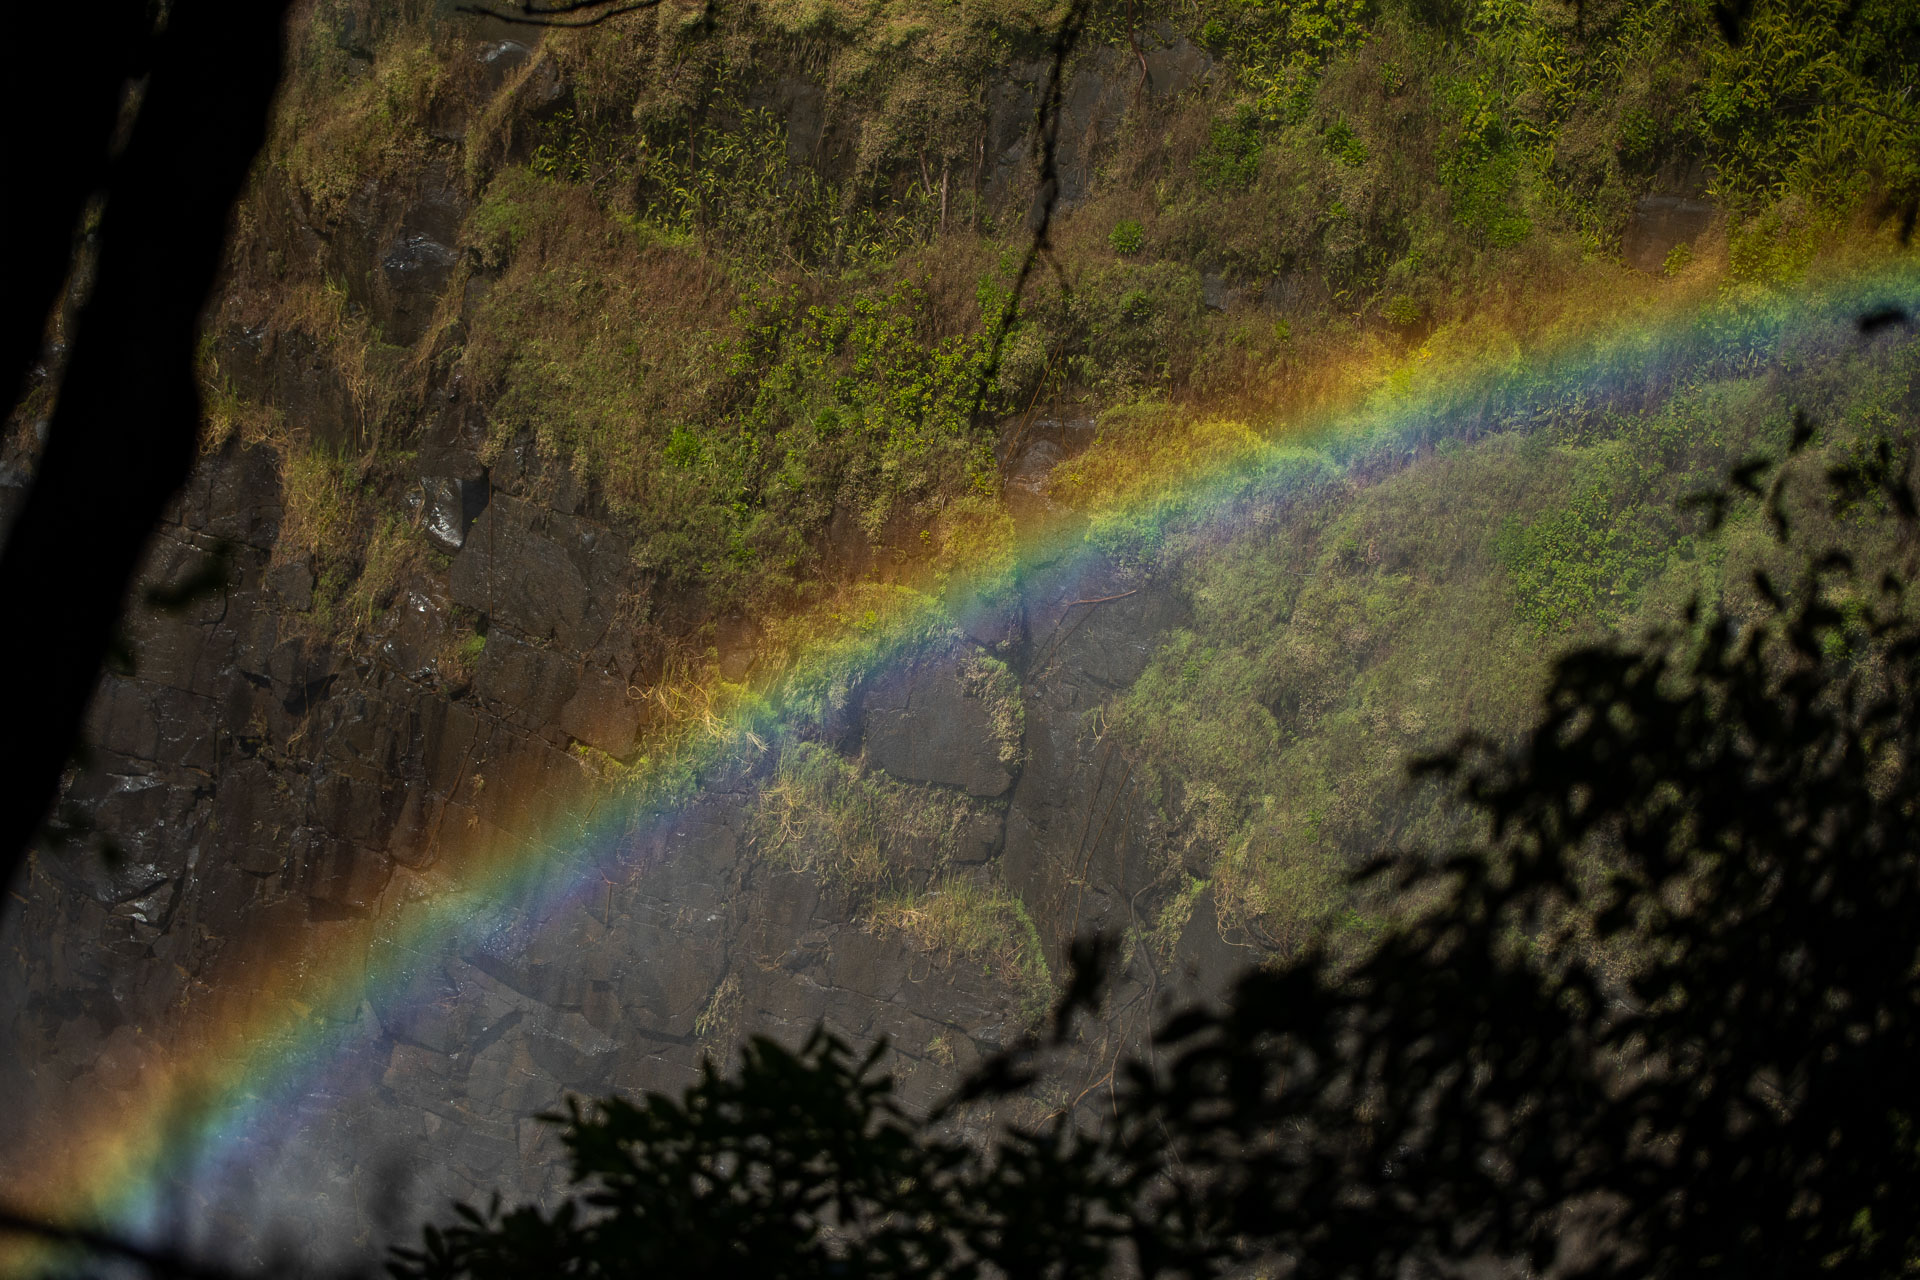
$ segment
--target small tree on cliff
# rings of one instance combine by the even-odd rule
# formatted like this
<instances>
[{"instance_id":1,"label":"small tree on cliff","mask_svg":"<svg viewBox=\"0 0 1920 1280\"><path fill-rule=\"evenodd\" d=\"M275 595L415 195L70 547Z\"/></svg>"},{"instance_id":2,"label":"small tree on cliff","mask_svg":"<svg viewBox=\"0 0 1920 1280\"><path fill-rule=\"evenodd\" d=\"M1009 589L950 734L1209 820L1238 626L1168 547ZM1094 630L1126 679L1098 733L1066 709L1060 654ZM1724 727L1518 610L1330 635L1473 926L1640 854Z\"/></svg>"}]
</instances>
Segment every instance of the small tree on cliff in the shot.
<instances>
[{"instance_id":1,"label":"small tree on cliff","mask_svg":"<svg viewBox=\"0 0 1920 1280\"><path fill-rule=\"evenodd\" d=\"M824 1034L796 1054L757 1039L732 1078L711 1070L681 1099L608 1100L564 1118L577 1190L555 1210L471 1211L393 1261L401 1280L518 1275L1079 1276L1133 1265L1144 1274L1207 1274L1265 1260L1300 1276L1405 1276L1407 1264L1522 1258L1557 1275L1896 1275L1920 1270L1920 826L1920 639L1903 568L1870 580L1838 549L1815 558L1790 589L1757 576L1765 616L1745 628L1720 619L1639 647L1605 643L1559 662L1541 722L1514 750L1471 741L1424 767L1450 774L1492 834L1477 846L1373 869L1438 901L1349 972L1321 952L1241 981L1225 1009L1179 1014L1156 1033L1164 1067L1128 1062L1110 1116L1006 1131L988 1148L965 1144L893 1106L888 1079ZM1832 476L1835 502L1890 511L1910 549L1917 503L1906 471L1886 452ZM954 1103L1012 1093L1034 1080L1041 1043L989 1062ZM1097 992L1098 948L1082 947L1054 1040ZM1756 462L1735 473L1735 485L1763 498L1779 539L1790 534L1779 482L1763 495Z\"/></svg>"}]
</instances>

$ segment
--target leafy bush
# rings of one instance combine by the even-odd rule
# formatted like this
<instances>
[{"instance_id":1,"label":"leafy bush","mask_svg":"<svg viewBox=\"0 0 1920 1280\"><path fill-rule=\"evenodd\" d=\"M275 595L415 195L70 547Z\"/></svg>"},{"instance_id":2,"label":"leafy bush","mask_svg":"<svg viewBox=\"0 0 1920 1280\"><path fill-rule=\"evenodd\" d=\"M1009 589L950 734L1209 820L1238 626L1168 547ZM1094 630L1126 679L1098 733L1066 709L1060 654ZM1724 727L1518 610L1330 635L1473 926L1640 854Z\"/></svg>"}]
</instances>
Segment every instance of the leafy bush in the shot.
<instances>
[{"instance_id":1,"label":"leafy bush","mask_svg":"<svg viewBox=\"0 0 1920 1280\"><path fill-rule=\"evenodd\" d=\"M1920 105L1912 101L1913 68L1920 65L1920 11L1900 0L1873 0L1853 6L1762 0L1749 11L1738 41L1715 48L1701 96L1701 117L1721 164L1716 189L1738 208L1749 210L1792 189L1808 192L1821 202L1843 207L1856 202L1877 186L1899 201L1920 195Z\"/></svg>"},{"instance_id":2,"label":"leafy bush","mask_svg":"<svg viewBox=\"0 0 1920 1280\"><path fill-rule=\"evenodd\" d=\"M1323 136L1326 147L1333 156L1350 167L1357 167L1366 163L1370 153L1365 144L1345 120L1337 120L1328 127Z\"/></svg>"},{"instance_id":3,"label":"leafy bush","mask_svg":"<svg viewBox=\"0 0 1920 1280\"><path fill-rule=\"evenodd\" d=\"M1109 234L1108 241L1110 248L1116 253L1122 256L1134 256L1140 252L1144 244L1144 234L1142 226L1137 220L1125 219L1117 223Z\"/></svg>"},{"instance_id":4,"label":"leafy bush","mask_svg":"<svg viewBox=\"0 0 1920 1280\"><path fill-rule=\"evenodd\" d=\"M1523 157L1517 142L1501 115L1499 102L1481 85L1457 80L1447 88L1448 101L1461 118L1459 140L1451 155L1441 165L1440 173L1455 221L1468 228L1497 248L1511 246L1523 241L1532 231L1532 221L1513 207L1515 190L1522 176Z\"/></svg>"},{"instance_id":5,"label":"leafy bush","mask_svg":"<svg viewBox=\"0 0 1920 1280\"><path fill-rule=\"evenodd\" d=\"M1616 518L1612 496L1601 484L1590 484L1559 512L1529 524L1509 516L1498 539L1498 555L1512 582L1519 612L1540 634L1563 631L1592 618L1603 600L1610 603L1627 587L1621 582L1631 558L1621 521Z\"/></svg>"},{"instance_id":6,"label":"leafy bush","mask_svg":"<svg viewBox=\"0 0 1920 1280\"><path fill-rule=\"evenodd\" d=\"M1412 326L1420 320L1422 313L1420 306L1413 298L1405 294L1396 294L1388 300L1382 309L1382 315L1389 323L1403 328Z\"/></svg>"},{"instance_id":7,"label":"leafy bush","mask_svg":"<svg viewBox=\"0 0 1920 1280\"><path fill-rule=\"evenodd\" d=\"M1240 108L1230 116L1214 120L1210 126L1207 144L1194 163L1207 186L1219 190L1242 190L1251 186L1258 174L1260 156L1264 145L1259 126L1259 116L1255 108L1249 105Z\"/></svg>"}]
</instances>

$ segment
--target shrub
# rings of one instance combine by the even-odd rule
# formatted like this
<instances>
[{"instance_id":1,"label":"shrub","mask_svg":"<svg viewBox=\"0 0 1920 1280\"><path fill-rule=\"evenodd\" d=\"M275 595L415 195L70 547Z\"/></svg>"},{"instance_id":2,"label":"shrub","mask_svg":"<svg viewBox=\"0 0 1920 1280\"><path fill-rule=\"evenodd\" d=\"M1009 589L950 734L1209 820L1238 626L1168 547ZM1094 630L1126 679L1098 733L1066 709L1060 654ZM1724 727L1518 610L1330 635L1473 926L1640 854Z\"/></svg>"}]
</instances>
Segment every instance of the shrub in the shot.
<instances>
[{"instance_id":1,"label":"shrub","mask_svg":"<svg viewBox=\"0 0 1920 1280\"><path fill-rule=\"evenodd\" d=\"M1410 327L1420 320L1422 313L1420 306L1413 298L1405 294L1396 294L1383 306L1382 315L1389 323L1401 327Z\"/></svg>"},{"instance_id":2,"label":"shrub","mask_svg":"<svg viewBox=\"0 0 1920 1280\"><path fill-rule=\"evenodd\" d=\"M1207 187L1224 191L1243 190L1251 186L1257 177L1264 141L1260 133L1258 112L1250 105L1244 105L1229 116L1214 120L1210 126L1208 142L1194 162Z\"/></svg>"}]
</instances>

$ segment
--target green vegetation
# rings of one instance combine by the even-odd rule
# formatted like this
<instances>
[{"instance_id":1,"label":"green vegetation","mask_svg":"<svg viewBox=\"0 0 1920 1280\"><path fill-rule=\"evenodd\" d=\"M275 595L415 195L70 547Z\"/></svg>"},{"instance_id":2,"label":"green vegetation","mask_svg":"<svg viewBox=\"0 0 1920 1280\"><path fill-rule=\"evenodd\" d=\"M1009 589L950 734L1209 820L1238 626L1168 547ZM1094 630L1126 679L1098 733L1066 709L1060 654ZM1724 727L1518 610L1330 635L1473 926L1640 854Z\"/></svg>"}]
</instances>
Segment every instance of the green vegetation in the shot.
<instances>
[{"instance_id":1,"label":"green vegetation","mask_svg":"<svg viewBox=\"0 0 1920 1280\"><path fill-rule=\"evenodd\" d=\"M878 932L905 934L924 953L975 964L1017 994L1029 1022L1040 1018L1054 992L1042 942L1023 903L986 868L958 866L954 860L963 842L994 819L990 805L951 788L900 782L817 743L800 741L783 748L770 777L756 792L752 847L769 863L814 873L849 896L857 919ZM968 683L996 705L996 725L1004 702L1018 714L1017 686L1003 664L981 657L964 673ZM1018 750L1018 722L1011 724L1011 749Z\"/></svg>"},{"instance_id":2,"label":"green vegetation","mask_svg":"<svg viewBox=\"0 0 1920 1280\"><path fill-rule=\"evenodd\" d=\"M480 306L457 366L465 377L494 390L490 447L496 457L517 439L530 438L543 457L590 481L611 511L638 526L640 562L672 579L707 585L720 607L774 603L818 575L823 534L835 511L850 513L866 537L879 539L896 520L924 526L943 502L986 485L993 462L969 415L984 359L977 299L963 302L973 332L955 332L948 282L925 275L860 290L838 303L808 303L799 287L769 283L739 299L685 243L603 214L579 192L519 171L502 177L474 216L489 254L509 263Z\"/></svg>"},{"instance_id":3,"label":"green vegetation","mask_svg":"<svg viewBox=\"0 0 1920 1280\"><path fill-rule=\"evenodd\" d=\"M891 893L876 901L871 919L877 929L905 934L924 952L979 963L984 971L1018 994L1023 1014L1031 1025L1041 1020L1054 996L1054 985L1038 931L1019 897L1001 885L984 885L974 876L956 874L923 891Z\"/></svg>"},{"instance_id":4,"label":"green vegetation","mask_svg":"<svg viewBox=\"0 0 1920 1280\"><path fill-rule=\"evenodd\" d=\"M1722 167L1716 190L1737 208L1759 210L1785 197L1801 197L1835 210L1845 210L1865 199L1884 196L1898 203L1920 196L1920 112L1912 92L1920 61L1920 13L1898 0L1873 0L1849 6L1765 0L1752 8L1738 45L1709 45L1709 77L1697 96L1699 129L1710 140Z\"/></svg>"},{"instance_id":5,"label":"green vegetation","mask_svg":"<svg viewBox=\"0 0 1920 1280\"><path fill-rule=\"evenodd\" d=\"M356 15L363 31L367 24L366 7L337 3L323 6L316 22L300 34L288 90L278 106L276 162L321 227L331 229L347 217L352 200L370 184L400 182L437 150L426 124L431 114L445 103L452 89L445 49L426 39L421 28L405 21L360 56L371 54L371 70L364 68L344 35L354 30ZM395 13L381 27L402 15Z\"/></svg>"},{"instance_id":6,"label":"green vegetation","mask_svg":"<svg viewBox=\"0 0 1920 1280\"><path fill-rule=\"evenodd\" d=\"M1835 243L1864 242L1914 194L1916 19L1890 0L1842 10L1760 0L1729 45L1709 4L1629 0L1591 12L1520 0L1191 0L1170 14L1176 31L1217 58L1216 74L1174 96L1136 91L1084 168L1089 186L1054 226L1055 272L1037 274L993 370L986 359L1024 243L1030 176L995 174L987 86L1045 51L1045 11L1021 0L966 0L957 6L717 5L698 23L665 6L547 39L531 66L489 96L453 36L408 6L329 0L304 31L272 168L247 223L274 280L280 331L307 340L347 393L347 439L316 446L221 388L215 418L282 451L290 510L285 544L316 568L315 621L342 631L365 626L408 570L387 500L423 418L423 385L445 377L486 408L488 462L533 459L527 485L582 481L594 512L622 524L655 580L696 600L689 628L727 611L756 614L776 647L872 613L845 575L879 549L928 567L935 582L1008 555L993 446L998 420L1046 405L1099 417L1099 442L1051 475L1049 497L1096 513L1087 537L1128 571L1166 570L1188 586L1194 617L1107 717L1152 773L1183 854L1166 872L1164 932L1202 869L1223 919L1285 948L1353 918L1342 871L1382 841L1450 830L1433 793L1404 789L1399 764L1466 726L1516 731L1557 646L1666 621L1694 589L1739 613L1746 567L1766 557L1752 512L1710 534L1684 498L1745 451L1777 441L1801 395L1832 427L1821 448L1853 449L1907 374L1845 358L1802 391L1803 367L1719 366L1645 410L1562 402L1360 488L1309 450L1287 463L1303 499L1220 547L1158 498L1192 475L1255 451L1272 426L1370 395L1390 399L1621 306L1750 298L1803 281ZM441 312L412 348L394 347L322 264L287 258L266 211L283 194L315 225L336 226L361 188L431 164L463 177L472 206ZM903 871L902 849L952 827L954 812L798 748L779 764L764 850L846 883L864 902L937 884L941 857ZM1725 222L1667 256L1665 279L1624 272L1616 257L1637 196L1698 187L1709 176ZM1073 69L1111 79L1157 43L1129 8L1100 4ZM981 667L1009 765L1021 735L1011 673Z\"/></svg>"},{"instance_id":7,"label":"green vegetation","mask_svg":"<svg viewBox=\"0 0 1920 1280\"><path fill-rule=\"evenodd\" d=\"M491 458L530 440L547 483L569 470L636 535L640 562L724 612L804 604L863 542L915 557L915 539L951 504L994 487L990 419L1050 398L1109 413L1144 404L1267 416L1316 402L1412 340L1468 355L1486 319L1607 276L1634 196L1708 165L1730 213L1725 264L1749 281L1789 281L1846 219L1915 193L1914 17L1892 0L1813 13L1770 0L1754 8L1739 46L1726 46L1707 4L1633 0L1588 14L1523 0L1188 0L1170 14L1175 29L1220 60L1220 74L1174 98L1136 93L1096 162L1089 196L1059 220L1054 251L1074 294L1039 279L1006 343L982 422L973 395L1022 237L1026 177L998 189L982 142L994 78L1044 51L1049 10L1031 0L716 7L697 23L666 6L546 39L536 62L493 93L456 37L410 0L325 0L302 29L270 176L249 213L285 306L278 323L308 336L338 370L354 404L353 448L373 455L408 447L430 369L452 375L489 409ZM288 257L267 207L284 193L316 226L336 227L359 193L437 166L463 175L474 203L443 312L410 352L389 347L319 264ZM1075 67L1156 44L1129 6L1099 4ZM1296 298L1278 320L1202 306L1201 273ZM534 84L561 86L550 105L532 106ZM246 406L220 402L220 422L242 420Z\"/></svg>"},{"instance_id":8,"label":"green vegetation","mask_svg":"<svg viewBox=\"0 0 1920 1280\"><path fill-rule=\"evenodd\" d=\"M754 844L763 857L779 865L812 872L848 890L858 901L871 904L879 894L940 873L950 862L970 817L981 814L984 804L951 789L899 782L817 743L801 741L783 749L769 781L757 792Z\"/></svg>"},{"instance_id":9,"label":"green vegetation","mask_svg":"<svg viewBox=\"0 0 1920 1280\"><path fill-rule=\"evenodd\" d=\"M1698 594L1713 609L1744 620L1763 604L1748 583L1752 569L1775 563L1760 504L1737 507L1717 529L1690 499L1749 453L1782 446L1796 407L1826 423L1814 445L1818 458L1838 466L1908 442L1920 353L1909 344L1885 355L1852 351L1850 337L1838 334L1815 351L1782 353L1778 365L1693 382L1651 412L1557 406L1519 432L1446 445L1418 464L1368 487L1295 481L1288 513L1222 539L1215 528L1173 526L1160 536L1154 561L1185 586L1194 614L1108 712L1108 722L1149 767L1182 848L1167 871L1168 913L1178 913L1189 866L1207 866L1223 921L1285 951L1341 921L1352 904L1346 871L1388 846L1449 838L1459 818L1432 787L1409 787L1403 762L1441 749L1471 727L1499 738L1520 730L1559 649L1571 642L1683 624L1684 603ZM1862 549L1864 533L1812 505L1792 518ZM1795 369L1791 402L1778 391L1783 369Z\"/></svg>"},{"instance_id":10,"label":"green vegetation","mask_svg":"<svg viewBox=\"0 0 1920 1280\"><path fill-rule=\"evenodd\" d=\"M963 663L961 673L963 685L970 695L981 700L987 706L989 725L996 744L999 762L1011 772L1017 771L1024 737L1024 711L1019 680L1004 662L985 654L973 652Z\"/></svg>"},{"instance_id":11,"label":"green vegetation","mask_svg":"<svg viewBox=\"0 0 1920 1280\"><path fill-rule=\"evenodd\" d=\"M552 1116L571 1158L572 1188L562 1203L469 1209L393 1258L398 1280L458 1280L549 1271L593 1277L649 1272L894 1277L1253 1274L1280 1258L1299 1275L1389 1275L1477 1266L1527 1271L1549 1260L1570 1276L1907 1275L1920 1255L1914 1056L1920 1053L1920 847L1912 817L1920 796L1920 632L1910 595L1919 504L1910 452L1878 449L1830 471L1826 494L1799 458L1813 437L1800 418L1781 453L1744 464L1710 501L1724 515L1752 494L1778 513L1886 507L1839 542L1795 542L1791 521L1771 520L1766 540L1783 559L1752 616L1578 649L1553 667L1543 705L1509 747L1461 746L1434 764L1476 816L1470 837L1388 859L1383 870L1421 904L1356 963L1318 947L1281 969L1250 971L1220 1005L1182 1009L1134 1052L1112 1058L1112 1090L1060 1091L1091 1073L1058 1050L1112 1042L1077 1023L1099 1007L1113 940L1082 941L1051 1026L979 1066L931 1116L897 1103L882 1044L862 1059L822 1028L795 1052L763 1036L746 1044L735 1075L709 1065L681 1097L613 1098ZM1062 1102L1036 1123L981 1123L969 1106L1040 1096ZM1599 1203L1609 1232L1588 1234Z\"/></svg>"}]
</instances>

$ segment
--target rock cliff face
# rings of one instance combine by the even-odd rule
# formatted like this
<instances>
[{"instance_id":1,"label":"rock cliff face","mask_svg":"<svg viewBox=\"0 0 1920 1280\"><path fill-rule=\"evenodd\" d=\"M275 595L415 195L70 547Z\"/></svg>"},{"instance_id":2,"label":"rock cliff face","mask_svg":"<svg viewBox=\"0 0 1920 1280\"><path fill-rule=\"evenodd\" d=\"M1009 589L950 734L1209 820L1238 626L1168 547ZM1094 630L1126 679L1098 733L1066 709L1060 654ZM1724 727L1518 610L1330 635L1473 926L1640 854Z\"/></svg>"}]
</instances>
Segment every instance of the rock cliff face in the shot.
<instances>
[{"instance_id":1,"label":"rock cliff face","mask_svg":"<svg viewBox=\"0 0 1920 1280\"><path fill-rule=\"evenodd\" d=\"M647 725L665 637L687 632L698 606L664 592L635 564L632 535L522 440L483 466L488 405L430 368L412 486L369 498L411 531L386 604L347 629L318 626L316 566L289 532L288 482L271 446L234 439L208 456L153 543L148 580L176 582L215 552L231 560L229 589L179 615L137 608L130 623L131 672L104 676L62 812L76 840L37 854L4 925L9 964L0 992L10 1118L0 1136L21 1168L50 1155L33 1123L102 1098L156 1097L162 1060L222 1043L237 1006L289 964L343 978L296 1021L310 1042L259 1116L181 1173L212 1233L323 1252L369 1244L447 1197L538 1191L557 1176L551 1130L533 1118L568 1094L679 1088L748 1033L797 1040L819 1022L858 1044L887 1038L910 1105L923 1105L1028 1023L1066 940L1089 929L1137 930L1139 894L1159 880L1168 856L1143 789L1097 724L1101 704L1135 679L1184 606L1174 583L1139 581L1098 560L1035 567L1016 598L946 643L858 682L823 733L841 766L938 819L871 833L896 888L926 897L964 883L1000 904L990 945L890 925L842 875L775 852L766 830L777 748L704 779L696 797L665 812L613 816L613 839L569 843L530 796L589 811L606 792L598 760L632 757ZM362 189L330 231L283 208L284 237L322 258L390 341L407 343L485 288L483 272L449 299L467 206L456 181L430 164L395 186ZM247 320L238 298L216 340L229 377L320 442L349 443L359 429L352 388L309 345ZM417 951L402 923L458 873L448 849L484 842L556 858L568 892L501 899L445 946ZM1233 963L1202 903L1170 964L1140 943L1085 1060L1110 1059L1172 995L1217 983ZM1071 201L1142 71L1106 50L1083 67L1067 94L1065 196ZM1039 65L990 87L997 182L1016 183ZM1075 445L1067 428L1022 443L1006 469L1025 488ZM1176 44L1146 58L1146 86L1163 93L1205 73L1205 56ZM497 42L476 54L488 76L538 55ZM807 93L787 101L791 137L804 143ZM721 675L741 676L724 625L716 641ZM0 476L15 497L31 463L20 456ZM538 74L521 74L517 93L553 92Z\"/></svg>"},{"instance_id":2,"label":"rock cliff face","mask_svg":"<svg viewBox=\"0 0 1920 1280\"><path fill-rule=\"evenodd\" d=\"M593 793L575 744L631 746L639 717L618 672L628 656L619 534L576 515L496 494L443 575L413 584L365 653L313 647L296 622L300 599L270 562L277 514L272 468L244 449L211 459L154 551L154 576L164 578L216 537L238 545L236 586L189 617L143 617L135 633L138 674L105 678L88 732L95 755L70 784L67 802L122 846L114 862L77 850L39 855L6 927L15 962L5 991L10 1091L46 1111L99 1091L141 1090L148 1057L221 1028L193 1022L207 986L264 981L268 952L355 975L310 1017L325 1060L303 1063L288 1095L188 1178L212 1208L316 1250L374 1238L416 1209L493 1190L535 1194L558 1174L550 1129L533 1118L570 1093L678 1089L747 1033L798 1041L818 1022L861 1045L886 1037L909 1105L928 1105L966 1069L1020 1033L1036 996L998 966L870 921L836 879L756 850L773 759L713 780L681 810L626 819L611 856L523 825L515 796ZM1099 739L1091 713L1135 678L1184 605L1169 583L1127 583L1097 563L1037 573L986 647L966 640L873 677L854 692L838 753L924 793L965 797L937 848L882 830L885 852L922 891L959 876L1007 887L1024 907L1046 961L1079 931L1138 929L1137 896L1161 878L1153 813L1122 754ZM530 846L551 843L573 888L556 902L492 902L483 926L440 950L401 956L405 912L435 889L436 851L473 828ZM1174 972L1140 945L1113 1000L1120 1013L1086 1045L1089 1061L1138 1036L1149 1009L1222 979L1234 962L1203 907L1182 936ZM431 676L449 610L487 606L487 647L467 693L449 698ZM343 952L358 922L392 916L395 935ZM1003 687L982 688L987 663Z\"/></svg>"}]
</instances>

